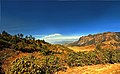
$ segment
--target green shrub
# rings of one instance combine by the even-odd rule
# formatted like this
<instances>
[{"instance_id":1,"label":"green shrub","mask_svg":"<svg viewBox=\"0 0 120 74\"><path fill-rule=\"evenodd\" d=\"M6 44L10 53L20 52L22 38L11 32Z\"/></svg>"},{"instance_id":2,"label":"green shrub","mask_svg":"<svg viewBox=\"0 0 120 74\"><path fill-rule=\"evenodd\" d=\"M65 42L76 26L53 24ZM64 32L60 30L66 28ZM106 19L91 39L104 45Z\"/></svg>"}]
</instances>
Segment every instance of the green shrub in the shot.
<instances>
[{"instance_id":1,"label":"green shrub","mask_svg":"<svg viewBox=\"0 0 120 74\"><path fill-rule=\"evenodd\" d=\"M110 51L110 63L115 63L120 62L120 50L114 50Z\"/></svg>"},{"instance_id":2,"label":"green shrub","mask_svg":"<svg viewBox=\"0 0 120 74\"><path fill-rule=\"evenodd\" d=\"M67 63L70 67L77 66L91 65L94 64L95 65L96 64L100 64L113 63L111 64L115 63L119 63L120 61L120 50L103 50L99 49L101 50L90 51L88 52L84 52L70 53L67 57Z\"/></svg>"},{"instance_id":3,"label":"green shrub","mask_svg":"<svg viewBox=\"0 0 120 74\"><path fill-rule=\"evenodd\" d=\"M21 74L25 73L32 74L52 74L57 71L61 70L65 70L66 69L63 64L62 60L57 57L53 56L43 57L45 58L38 59L32 56L28 56L30 57L25 57L19 58L13 61L11 64L12 65L10 70L8 72L11 74Z\"/></svg>"},{"instance_id":4,"label":"green shrub","mask_svg":"<svg viewBox=\"0 0 120 74\"><path fill-rule=\"evenodd\" d=\"M32 56L30 57L25 57L19 58L14 61L11 63L12 65L11 69L9 71L10 74L21 74L25 73L32 74L43 74L44 72L42 67L43 67L41 62L41 65L39 64L37 58L36 58Z\"/></svg>"}]
</instances>

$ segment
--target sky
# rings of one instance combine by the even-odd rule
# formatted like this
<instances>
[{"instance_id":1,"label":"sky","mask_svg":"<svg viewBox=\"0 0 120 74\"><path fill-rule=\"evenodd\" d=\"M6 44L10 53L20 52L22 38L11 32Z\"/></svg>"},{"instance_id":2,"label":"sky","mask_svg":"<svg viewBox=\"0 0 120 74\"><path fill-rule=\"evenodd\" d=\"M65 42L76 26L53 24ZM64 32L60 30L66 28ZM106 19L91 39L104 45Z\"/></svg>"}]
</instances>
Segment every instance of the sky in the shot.
<instances>
[{"instance_id":1,"label":"sky","mask_svg":"<svg viewBox=\"0 0 120 74\"><path fill-rule=\"evenodd\" d=\"M120 1L104 0L96 0L98 1L92 0L84 0L86 1L80 0L1 0L0 5L1 5L0 12L1 15L0 20L1 24L0 25L0 32L2 32L4 30L11 34L23 33L25 35L32 35L38 39L43 39L49 42L53 43L56 41L62 41L67 40L69 41L78 40L80 36L91 34L106 32L110 31L111 32L120 32Z\"/></svg>"}]
</instances>

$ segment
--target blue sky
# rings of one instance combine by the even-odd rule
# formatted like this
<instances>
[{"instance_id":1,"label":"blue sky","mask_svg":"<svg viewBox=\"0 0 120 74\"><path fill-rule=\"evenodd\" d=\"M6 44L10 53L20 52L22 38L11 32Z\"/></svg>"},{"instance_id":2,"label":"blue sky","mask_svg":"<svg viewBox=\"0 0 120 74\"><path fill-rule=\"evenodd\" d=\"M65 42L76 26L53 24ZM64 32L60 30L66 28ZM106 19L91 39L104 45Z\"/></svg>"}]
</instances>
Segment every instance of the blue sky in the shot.
<instances>
[{"instance_id":1,"label":"blue sky","mask_svg":"<svg viewBox=\"0 0 120 74\"><path fill-rule=\"evenodd\" d=\"M47 37L45 36L49 36L59 34L56 36L60 36L68 38L69 37L73 38L73 36L77 36L86 35L92 33L99 33L109 31L116 32L120 31L120 1L82 1L66 0L68 1L62 0L23 0L2 0L1 3L1 19L2 19L0 27L0 31L1 33L4 29L5 30L12 34L22 33L26 35L32 34L30 35L36 36L36 38L40 38L43 39Z\"/></svg>"}]
</instances>

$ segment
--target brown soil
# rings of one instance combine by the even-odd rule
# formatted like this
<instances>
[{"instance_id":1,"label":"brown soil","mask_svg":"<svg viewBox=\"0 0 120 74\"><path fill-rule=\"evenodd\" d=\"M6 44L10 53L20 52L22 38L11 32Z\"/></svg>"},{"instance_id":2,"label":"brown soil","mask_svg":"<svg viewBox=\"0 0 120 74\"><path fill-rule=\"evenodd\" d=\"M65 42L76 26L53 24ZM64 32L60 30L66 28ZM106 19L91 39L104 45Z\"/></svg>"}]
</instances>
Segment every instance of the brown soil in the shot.
<instances>
[{"instance_id":1,"label":"brown soil","mask_svg":"<svg viewBox=\"0 0 120 74\"><path fill-rule=\"evenodd\" d=\"M95 47L94 45L91 45L87 46L77 46L67 47L70 49L76 52L83 51L92 51L96 48Z\"/></svg>"},{"instance_id":2,"label":"brown soil","mask_svg":"<svg viewBox=\"0 0 120 74\"><path fill-rule=\"evenodd\" d=\"M106 64L104 65L102 64L89 66L79 67L68 68L66 71L66 72L61 71L56 73L57 74L120 74L120 63L118 64Z\"/></svg>"}]
</instances>

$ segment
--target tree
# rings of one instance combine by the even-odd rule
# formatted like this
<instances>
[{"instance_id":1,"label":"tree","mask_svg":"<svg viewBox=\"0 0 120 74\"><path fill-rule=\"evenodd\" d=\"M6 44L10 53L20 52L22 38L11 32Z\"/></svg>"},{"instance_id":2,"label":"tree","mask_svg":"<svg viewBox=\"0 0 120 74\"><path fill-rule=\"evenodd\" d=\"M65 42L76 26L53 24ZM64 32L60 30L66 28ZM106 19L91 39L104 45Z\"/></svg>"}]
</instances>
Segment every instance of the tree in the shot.
<instances>
[{"instance_id":1,"label":"tree","mask_svg":"<svg viewBox=\"0 0 120 74\"><path fill-rule=\"evenodd\" d=\"M28 40L30 38L27 36L25 36L25 39Z\"/></svg>"},{"instance_id":2,"label":"tree","mask_svg":"<svg viewBox=\"0 0 120 74\"><path fill-rule=\"evenodd\" d=\"M34 42L35 38L35 36L34 38L31 34L29 37L31 41L32 39Z\"/></svg>"},{"instance_id":3,"label":"tree","mask_svg":"<svg viewBox=\"0 0 120 74\"><path fill-rule=\"evenodd\" d=\"M31 41L33 37L32 36L31 34L29 37Z\"/></svg>"},{"instance_id":4,"label":"tree","mask_svg":"<svg viewBox=\"0 0 120 74\"><path fill-rule=\"evenodd\" d=\"M23 34L20 34L20 38L23 38Z\"/></svg>"},{"instance_id":5,"label":"tree","mask_svg":"<svg viewBox=\"0 0 120 74\"><path fill-rule=\"evenodd\" d=\"M2 34L4 36L9 36L11 34L9 34L5 31L3 31Z\"/></svg>"}]
</instances>

